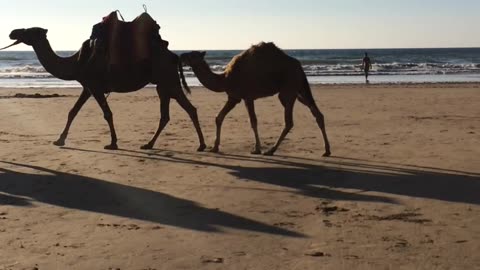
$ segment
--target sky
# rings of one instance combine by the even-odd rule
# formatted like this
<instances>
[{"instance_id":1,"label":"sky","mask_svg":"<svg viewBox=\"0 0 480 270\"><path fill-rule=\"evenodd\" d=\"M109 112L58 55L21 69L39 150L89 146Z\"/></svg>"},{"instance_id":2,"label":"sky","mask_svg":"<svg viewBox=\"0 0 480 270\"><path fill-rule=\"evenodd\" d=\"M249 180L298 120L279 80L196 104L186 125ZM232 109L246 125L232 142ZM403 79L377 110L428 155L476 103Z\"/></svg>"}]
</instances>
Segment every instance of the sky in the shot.
<instances>
[{"instance_id":1,"label":"sky","mask_svg":"<svg viewBox=\"0 0 480 270\"><path fill-rule=\"evenodd\" d=\"M79 1L59 0L0 0L0 47L11 43L8 36L12 29L37 26L48 29L48 39L55 50L78 50L82 42L90 36L91 27L111 11L119 9L126 20L132 20L143 11L142 5L146 4L150 15L160 24L162 37L170 42L170 49L178 50L225 49L244 49L261 41L272 41L284 49L331 49L354 48L420 48L443 47L480 47L480 0L294 0L187 0L177 1L155 0L83 0ZM28 45L15 46L13 50L29 50Z\"/></svg>"}]
</instances>

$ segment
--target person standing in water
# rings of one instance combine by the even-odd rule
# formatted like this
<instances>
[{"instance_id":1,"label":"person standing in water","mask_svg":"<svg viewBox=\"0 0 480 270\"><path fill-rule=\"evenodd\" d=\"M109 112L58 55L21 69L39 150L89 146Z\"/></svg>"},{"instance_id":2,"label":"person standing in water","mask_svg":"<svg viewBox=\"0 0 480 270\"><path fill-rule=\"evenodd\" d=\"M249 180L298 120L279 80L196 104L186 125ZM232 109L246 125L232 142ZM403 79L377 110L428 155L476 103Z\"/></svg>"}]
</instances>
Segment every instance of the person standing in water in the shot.
<instances>
[{"instance_id":1,"label":"person standing in water","mask_svg":"<svg viewBox=\"0 0 480 270\"><path fill-rule=\"evenodd\" d=\"M366 52L365 51L365 56L362 61L362 68L365 74L366 83L369 83L368 76L369 76L369 72L372 67L371 59L368 57L368 53Z\"/></svg>"}]
</instances>

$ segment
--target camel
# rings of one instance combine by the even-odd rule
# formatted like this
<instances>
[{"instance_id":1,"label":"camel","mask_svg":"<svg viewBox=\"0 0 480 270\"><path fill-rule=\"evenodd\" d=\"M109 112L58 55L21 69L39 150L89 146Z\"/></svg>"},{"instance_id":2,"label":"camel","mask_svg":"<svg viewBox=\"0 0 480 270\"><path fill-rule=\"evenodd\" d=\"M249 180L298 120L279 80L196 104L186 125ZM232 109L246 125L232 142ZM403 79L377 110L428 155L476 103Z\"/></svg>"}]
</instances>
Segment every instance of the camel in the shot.
<instances>
[{"instance_id":1,"label":"camel","mask_svg":"<svg viewBox=\"0 0 480 270\"><path fill-rule=\"evenodd\" d=\"M140 90L149 83L156 84L156 90L161 102L160 107L161 116L158 129L149 143L140 147L144 149L152 149L159 135L170 120L169 111L170 99L175 99L191 118L198 136L200 145L196 151L203 151L206 147L198 118L196 109L190 102L183 91L179 76L179 71L183 85L188 92L190 91L186 83L178 56L169 50L158 45L152 45L152 56L145 61L138 63L131 63L128 69L120 69L115 72L106 70L96 70L92 67L102 66L104 59L97 60L90 63L92 70L85 70L85 66L80 59L81 50L68 57L60 57L53 51L47 38L47 29L35 27L26 29L16 29L11 32L10 39L16 40L15 44L22 43L32 46L40 62L47 71L57 78L64 80L76 80L82 85L83 89L78 99L68 115L66 126L58 139L53 144L59 146L64 146L71 125L77 114L88 99L93 96L99 105L109 126L111 137L111 144L104 146L105 149L114 150L118 149L116 134L113 121L113 116L106 99L105 94L112 92L125 93Z\"/></svg>"},{"instance_id":2,"label":"camel","mask_svg":"<svg viewBox=\"0 0 480 270\"><path fill-rule=\"evenodd\" d=\"M205 87L215 92L227 92L228 100L216 118L216 138L212 152L218 152L220 143L221 127L225 117L240 101L244 101L248 112L255 139L255 145L252 154L261 154L261 146L257 126L257 120L253 103L257 99L272 96L278 93L280 101L284 108L285 126L275 145L263 154L272 156L293 126L293 108L296 99L308 107L315 118L323 136L325 148L324 156L331 156L330 147L325 128L324 117L318 108L314 100L307 78L299 61L287 55L273 43L266 43L262 42L234 57L226 67L222 74L213 73L204 58L207 52L194 51L180 55L180 60L185 64L191 66L194 73Z\"/></svg>"}]
</instances>

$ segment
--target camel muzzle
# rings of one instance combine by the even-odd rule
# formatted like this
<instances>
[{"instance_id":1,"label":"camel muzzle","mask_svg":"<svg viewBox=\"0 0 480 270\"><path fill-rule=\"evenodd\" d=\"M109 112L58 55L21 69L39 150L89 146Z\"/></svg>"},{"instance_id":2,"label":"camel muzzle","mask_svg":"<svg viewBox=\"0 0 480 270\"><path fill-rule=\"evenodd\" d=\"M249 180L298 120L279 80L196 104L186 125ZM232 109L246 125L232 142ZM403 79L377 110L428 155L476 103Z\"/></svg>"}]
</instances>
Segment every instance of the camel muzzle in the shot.
<instances>
[{"instance_id":1,"label":"camel muzzle","mask_svg":"<svg viewBox=\"0 0 480 270\"><path fill-rule=\"evenodd\" d=\"M18 29L12 30L9 36L9 38L13 40L17 40L21 39L21 38L25 32L26 29L22 28Z\"/></svg>"}]
</instances>

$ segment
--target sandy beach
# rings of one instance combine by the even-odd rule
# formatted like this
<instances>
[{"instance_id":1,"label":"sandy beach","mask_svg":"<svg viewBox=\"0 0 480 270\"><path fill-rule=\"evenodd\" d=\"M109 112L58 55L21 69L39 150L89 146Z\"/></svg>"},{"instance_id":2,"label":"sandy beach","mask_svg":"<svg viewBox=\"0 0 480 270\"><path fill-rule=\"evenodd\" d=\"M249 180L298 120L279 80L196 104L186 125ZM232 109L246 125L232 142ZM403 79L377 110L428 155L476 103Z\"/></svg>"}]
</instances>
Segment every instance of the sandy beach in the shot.
<instances>
[{"instance_id":1,"label":"sandy beach","mask_svg":"<svg viewBox=\"0 0 480 270\"><path fill-rule=\"evenodd\" d=\"M254 140L245 107L242 103L225 119L220 154L195 152L199 141L189 117L174 100L171 105L171 121L159 138L153 150L140 150L140 146L148 142L157 128L159 119L159 100L153 87L129 94L112 93L108 100L113 112L120 150L110 151L102 149L110 140L108 127L96 102L90 99L75 120L64 148L52 145L64 127L68 113L80 93L80 89L0 89L0 270L9 269L258 269L480 269L480 84L414 84L408 85L334 85L313 86L314 97L324 115L332 148L332 158L322 158L324 147L320 131L308 109L297 101L294 112L295 126L274 157L250 155ZM208 146L212 147L215 134L215 117L226 101L226 95L195 87L189 98L196 107ZM259 130L265 150L275 142L283 127L283 108L276 97L256 101Z\"/></svg>"}]
</instances>

